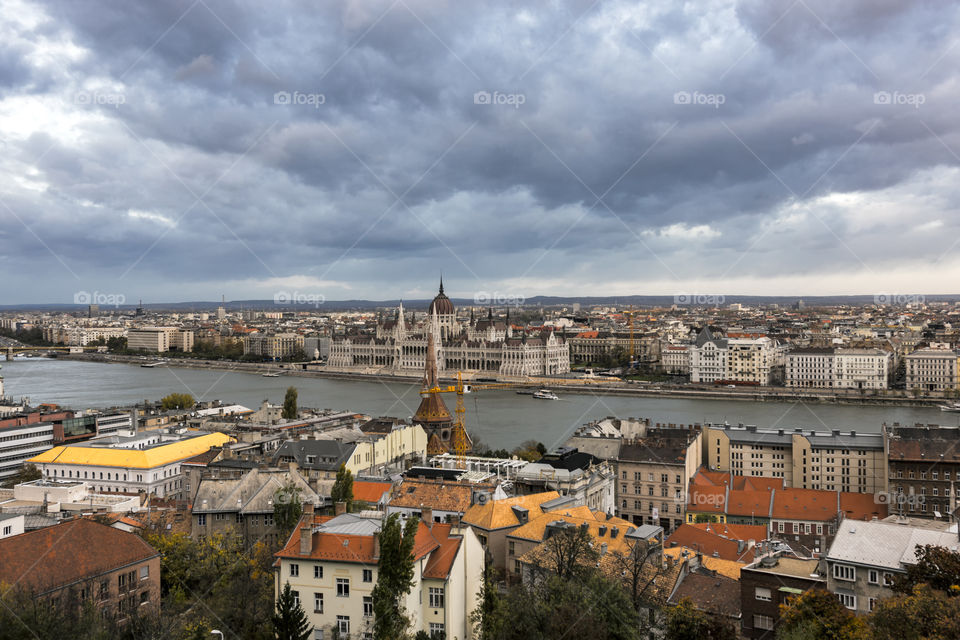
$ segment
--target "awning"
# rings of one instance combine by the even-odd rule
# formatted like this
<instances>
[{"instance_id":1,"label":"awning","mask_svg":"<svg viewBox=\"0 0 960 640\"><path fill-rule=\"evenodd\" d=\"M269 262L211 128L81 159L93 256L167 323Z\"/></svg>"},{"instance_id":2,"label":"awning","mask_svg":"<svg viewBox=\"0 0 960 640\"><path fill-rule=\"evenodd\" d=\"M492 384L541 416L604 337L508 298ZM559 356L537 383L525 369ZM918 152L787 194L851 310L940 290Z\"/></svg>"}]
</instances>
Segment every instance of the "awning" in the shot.
<instances>
[{"instance_id":1,"label":"awning","mask_svg":"<svg viewBox=\"0 0 960 640\"><path fill-rule=\"evenodd\" d=\"M805 592L801 589L783 586L778 589L779 592L784 592L794 594L802 594Z\"/></svg>"}]
</instances>

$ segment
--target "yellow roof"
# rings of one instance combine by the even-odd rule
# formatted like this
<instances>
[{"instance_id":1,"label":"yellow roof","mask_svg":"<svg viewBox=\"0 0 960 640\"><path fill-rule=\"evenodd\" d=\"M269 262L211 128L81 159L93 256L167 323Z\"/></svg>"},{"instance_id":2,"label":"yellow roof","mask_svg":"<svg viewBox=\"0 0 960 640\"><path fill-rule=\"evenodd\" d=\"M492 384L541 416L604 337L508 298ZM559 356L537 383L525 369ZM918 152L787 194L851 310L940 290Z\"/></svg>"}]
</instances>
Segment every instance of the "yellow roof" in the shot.
<instances>
[{"instance_id":1,"label":"yellow roof","mask_svg":"<svg viewBox=\"0 0 960 640\"><path fill-rule=\"evenodd\" d=\"M603 512L591 512L587 506L580 506L546 513L533 518L526 524L511 532L509 537L538 541L543 541L546 527L549 523L561 520L578 526L585 523L588 527L588 532L598 545L606 542L610 551L628 551L628 546L624 535L633 525L628 521L615 517L607 518ZM612 527L617 527L619 531L617 537L610 536ZM606 527L604 535L600 536L599 527Z\"/></svg>"},{"instance_id":2,"label":"yellow roof","mask_svg":"<svg viewBox=\"0 0 960 640\"><path fill-rule=\"evenodd\" d=\"M740 569L748 564L704 555L701 559L701 565L707 569L713 570L722 575L736 580L740 580ZM664 554L682 559L682 554L685 550L690 558L695 556L697 550L681 546L664 549Z\"/></svg>"},{"instance_id":3,"label":"yellow roof","mask_svg":"<svg viewBox=\"0 0 960 640\"><path fill-rule=\"evenodd\" d=\"M212 433L141 450L99 447L79 445L57 446L27 461L34 464L47 463L55 463L109 467L149 469L192 457L207 451L214 446L221 446L233 439L221 433Z\"/></svg>"},{"instance_id":4,"label":"yellow roof","mask_svg":"<svg viewBox=\"0 0 960 640\"><path fill-rule=\"evenodd\" d=\"M558 492L554 491L545 492L491 501L483 505L477 504L470 507L465 513L462 520L466 524L486 530L493 530L512 526L516 526L520 524L511 507L517 506L527 509L530 513L530 517L536 517L542 512L541 504L560 497Z\"/></svg>"}]
</instances>

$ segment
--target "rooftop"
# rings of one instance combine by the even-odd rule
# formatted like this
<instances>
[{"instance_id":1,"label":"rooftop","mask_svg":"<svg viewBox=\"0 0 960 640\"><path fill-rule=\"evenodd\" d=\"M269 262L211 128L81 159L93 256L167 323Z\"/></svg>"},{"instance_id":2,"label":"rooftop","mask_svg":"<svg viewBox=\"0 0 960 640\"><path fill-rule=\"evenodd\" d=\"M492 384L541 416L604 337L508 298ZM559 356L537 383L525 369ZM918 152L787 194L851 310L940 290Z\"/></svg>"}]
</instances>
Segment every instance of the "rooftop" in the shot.
<instances>
[{"instance_id":1,"label":"rooftop","mask_svg":"<svg viewBox=\"0 0 960 640\"><path fill-rule=\"evenodd\" d=\"M164 442L141 449L130 449L113 447L93 441L55 447L29 460L32 464L65 464L148 469L191 458L216 446L221 446L232 439L224 434L195 432L182 439L172 442Z\"/></svg>"}]
</instances>

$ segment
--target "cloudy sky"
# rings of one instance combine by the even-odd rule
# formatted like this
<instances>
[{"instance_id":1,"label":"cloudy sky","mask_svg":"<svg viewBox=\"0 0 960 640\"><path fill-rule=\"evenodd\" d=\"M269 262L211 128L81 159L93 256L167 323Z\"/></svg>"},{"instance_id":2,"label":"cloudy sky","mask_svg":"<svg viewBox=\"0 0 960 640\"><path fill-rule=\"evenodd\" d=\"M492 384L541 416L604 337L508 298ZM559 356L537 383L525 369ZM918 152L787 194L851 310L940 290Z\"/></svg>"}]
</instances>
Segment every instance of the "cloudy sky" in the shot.
<instances>
[{"instance_id":1,"label":"cloudy sky","mask_svg":"<svg viewBox=\"0 0 960 640\"><path fill-rule=\"evenodd\" d=\"M78 291L159 301L271 298L278 292L331 299L428 297L441 271L451 295L620 294L725 294L960 293L960 77L960 4L943 0L705 0L700 2L371 0L0 1L0 303L72 302Z\"/></svg>"}]
</instances>

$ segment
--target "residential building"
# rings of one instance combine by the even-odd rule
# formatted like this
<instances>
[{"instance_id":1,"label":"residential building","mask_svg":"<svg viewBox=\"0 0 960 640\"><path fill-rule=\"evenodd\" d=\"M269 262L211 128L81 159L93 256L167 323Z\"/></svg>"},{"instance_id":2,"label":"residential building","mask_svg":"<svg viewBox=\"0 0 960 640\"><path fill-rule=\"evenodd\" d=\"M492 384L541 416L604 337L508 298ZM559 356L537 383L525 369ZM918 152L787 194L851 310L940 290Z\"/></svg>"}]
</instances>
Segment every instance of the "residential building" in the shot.
<instances>
[{"instance_id":1,"label":"residential building","mask_svg":"<svg viewBox=\"0 0 960 640\"><path fill-rule=\"evenodd\" d=\"M297 471L253 468L245 471L226 474L208 474L201 478L193 503L191 537L197 538L220 534L233 533L241 536L248 548L260 540L270 545L276 545L280 531L275 521L275 504L278 499L278 493L289 486L297 487L300 503L321 506L325 501Z\"/></svg>"},{"instance_id":2,"label":"residential building","mask_svg":"<svg viewBox=\"0 0 960 640\"><path fill-rule=\"evenodd\" d=\"M678 585L668 600L668 604L676 606L683 600L687 600L699 611L709 617L728 624L736 630L741 626L740 593L740 584L737 580L703 567L697 567L690 571L682 574Z\"/></svg>"},{"instance_id":3,"label":"residential building","mask_svg":"<svg viewBox=\"0 0 960 640\"><path fill-rule=\"evenodd\" d=\"M785 556L769 555L740 570L740 608L742 616L741 634L752 640L773 640L781 615L781 606L789 606L792 600L811 589L826 589L826 576L821 573L819 559L802 559Z\"/></svg>"},{"instance_id":4,"label":"residential building","mask_svg":"<svg viewBox=\"0 0 960 640\"><path fill-rule=\"evenodd\" d=\"M313 628L313 638L351 637L372 638L373 626L372 592L376 583L380 553L378 535L382 526L381 513L372 518L357 514L345 514L334 517L315 516L308 507L299 525L283 549L277 553L276 584L277 593L289 582L296 599L302 605ZM402 602L414 633L420 631L468 640L475 636L468 617L477 607L484 569L483 550L472 529L454 525L419 521L414 544L414 571L412 588Z\"/></svg>"},{"instance_id":5,"label":"residential building","mask_svg":"<svg viewBox=\"0 0 960 640\"><path fill-rule=\"evenodd\" d=\"M569 354L571 363L584 364L602 362L605 358L616 357L630 357L632 341L634 360L639 365L656 363L660 357L660 341L657 333L650 333L636 332L631 338L630 331L609 331L587 330L567 338L569 345Z\"/></svg>"},{"instance_id":6,"label":"residential building","mask_svg":"<svg viewBox=\"0 0 960 640\"><path fill-rule=\"evenodd\" d=\"M707 326L698 335L694 344L689 346L690 381L702 383L735 382L758 385L772 385L782 380L786 348L767 336L748 334L740 335L728 334L726 338L715 337Z\"/></svg>"},{"instance_id":7,"label":"residential building","mask_svg":"<svg viewBox=\"0 0 960 640\"><path fill-rule=\"evenodd\" d=\"M88 601L105 613L115 614L122 618L146 607L158 611L160 607L160 554L139 536L106 526L89 519L81 518L0 540L0 583L21 588L38 598L75 597L81 601Z\"/></svg>"},{"instance_id":8,"label":"residential building","mask_svg":"<svg viewBox=\"0 0 960 640\"><path fill-rule=\"evenodd\" d=\"M221 446L232 439L222 433L185 432L160 430L131 437L110 437L69 445L57 446L27 461L36 465L45 479L85 480L96 490L101 492L154 494L159 497L185 498L186 493L181 474L181 463L190 458L215 446Z\"/></svg>"},{"instance_id":9,"label":"residential building","mask_svg":"<svg viewBox=\"0 0 960 640\"><path fill-rule=\"evenodd\" d=\"M25 518L24 514L12 513L6 513L0 512L0 539L6 538L24 533L25 529Z\"/></svg>"},{"instance_id":10,"label":"residential building","mask_svg":"<svg viewBox=\"0 0 960 640\"><path fill-rule=\"evenodd\" d=\"M906 516L950 520L958 505L958 492L960 488L960 428L932 425L902 426L895 424L891 426L883 425L883 432L888 453L889 467L889 483L887 498L891 512Z\"/></svg>"},{"instance_id":11,"label":"residential building","mask_svg":"<svg viewBox=\"0 0 960 640\"><path fill-rule=\"evenodd\" d=\"M304 340L303 336L295 333L264 334L254 333L243 337L244 355L260 356L265 358L278 359L294 356L303 352Z\"/></svg>"},{"instance_id":12,"label":"residential building","mask_svg":"<svg viewBox=\"0 0 960 640\"><path fill-rule=\"evenodd\" d=\"M955 350L943 347L919 349L903 357L905 368L905 382L907 390L922 391L954 391L958 389L958 355Z\"/></svg>"},{"instance_id":13,"label":"residential building","mask_svg":"<svg viewBox=\"0 0 960 640\"><path fill-rule=\"evenodd\" d=\"M908 566L916 563L916 550L918 546L928 545L955 548L957 544L957 533L943 528L925 528L892 522L843 520L825 557L827 589L837 595L843 605L860 615L870 613L880 599L891 597L893 593L891 587L896 578L906 574Z\"/></svg>"},{"instance_id":14,"label":"residential building","mask_svg":"<svg viewBox=\"0 0 960 640\"><path fill-rule=\"evenodd\" d=\"M616 508L615 495L616 474L613 464L573 448L561 447L555 451L547 454L537 461L529 463L518 469L513 477L514 491L518 494L538 493L550 490L557 490L561 495L574 497L577 504L583 504L593 510L613 514Z\"/></svg>"},{"instance_id":15,"label":"residential building","mask_svg":"<svg viewBox=\"0 0 960 640\"><path fill-rule=\"evenodd\" d=\"M666 531L671 531L683 524L685 499L688 481L696 472L702 460L702 434L698 429L666 427L647 430L644 436L623 443L620 447L617 463L617 515L637 525L648 524L660 526Z\"/></svg>"},{"instance_id":16,"label":"residential building","mask_svg":"<svg viewBox=\"0 0 960 640\"><path fill-rule=\"evenodd\" d=\"M387 514L401 513L403 517L416 516L426 521L449 522L461 519L470 507L475 491L494 488L490 485L478 485L466 482L407 478L400 485L386 507Z\"/></svg>"},{"instance_id":17,"label":"residential building","mask_svg":"<svg viewBox=\"0 0 960 640\"><path fill-rule=\"evenodd\" d=\"M697 553L706 556L744 564L748 564L754 560L758 544L767 538L767 527L760 525L730 524L724 523L710 523L688 524L684 523L672 533L665 541L666 548L680 546L697 550Z\"/></svg>"},{"instance_id":18,"label":"residential building","mask_svg":"<svg viewBox=\"0 0 960 640\"><path fill-rule=\"evenodd\" d=\"M709 425L704 425L704 462L712 470L731 472L736 475L783 478L784 486L791 487L873 493L886 491L887 461L882 434L834 430L829 432L799 429L759 429L755 426L735 425Z\"/></svg>"},{"instance_id":19,"label":"residential building","mask_svg":"<svg viewBox=\"0 0 960 640\"><path fill-rule=\"evenodd\" d=\"M157 327L144 327L136 329L130 329L127 334L127 348L132 351L136 351L140 350L145 351L162 353L170 350L170 345L171 331L165 328Z\"/></svg>"},{"instance_id":20,"label":"residential building","mask_svg":"<svg viewBox=\"0 0 960 640\"><path fill-rule=\"evenodd\" d=\"M686 344L666 343L661 343L660 350L660 370L664 373L672 375L690 375L690 346Z\"/></svg>"},{"instance_id":21,"label":"residential building","mask_svg":"<svg viewBox=\"0 0 960 640\"><path fill-rule=\"evenodd\" d=\"M54 447L54 426L52 422L34 422L20 425L0 426L0 480L17 474L28 460Z\"/></svg>"}]
</instances>

